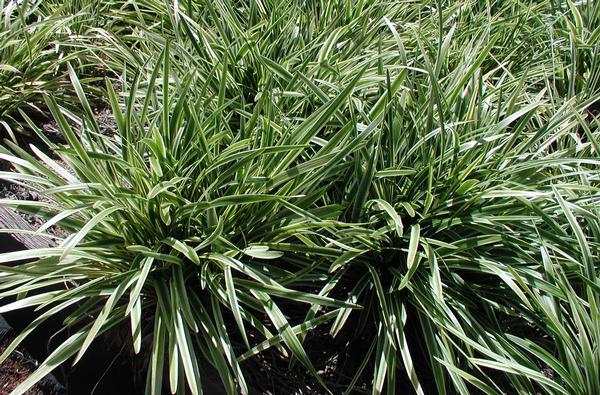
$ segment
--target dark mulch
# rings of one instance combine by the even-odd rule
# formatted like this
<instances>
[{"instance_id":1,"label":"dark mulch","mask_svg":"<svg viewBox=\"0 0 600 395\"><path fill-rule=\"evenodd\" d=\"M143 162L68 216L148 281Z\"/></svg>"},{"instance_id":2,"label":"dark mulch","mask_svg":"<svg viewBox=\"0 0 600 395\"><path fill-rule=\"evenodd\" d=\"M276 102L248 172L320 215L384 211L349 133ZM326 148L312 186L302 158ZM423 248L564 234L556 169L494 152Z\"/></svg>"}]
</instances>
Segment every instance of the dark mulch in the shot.
<instances>
[{"instance_id":1,"label":"dark mulch","mask_svg":"<svg viewBox=\"0 0 600 395\"><path fill-rule=\"evenodd\" d=\"M24 348L20 347L13 351L10 355L0 366L0 395L8 394L27 378L32 372L36 370L38 365L36 361ZM65 389L52 376L48 376L40 381L24 394L28 395L66 395ZM7 347L15 337L15 333L5 320L0 315L0 354L4 353Z\"/></svg>"}]
</instances>

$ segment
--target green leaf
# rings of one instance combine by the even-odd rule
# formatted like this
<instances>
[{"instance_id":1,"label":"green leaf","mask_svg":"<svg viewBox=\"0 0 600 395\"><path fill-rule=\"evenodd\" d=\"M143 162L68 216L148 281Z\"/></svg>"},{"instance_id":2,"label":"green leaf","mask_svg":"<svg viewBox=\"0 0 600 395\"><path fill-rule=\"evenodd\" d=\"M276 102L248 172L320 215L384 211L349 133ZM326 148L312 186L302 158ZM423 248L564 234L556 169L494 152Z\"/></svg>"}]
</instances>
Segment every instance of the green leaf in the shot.
<instances>
[{"instance_id":1,"label":"green leaf","mask_svg":"<svg viewBox=\"0 0 600 395\"><path fill-rule=\"evenodd\" d=\"M407 272L402 279L397 289L401 289L405 287L409 282L412 277L417 270L420 259L415 259L417 255L417 251L419 246L420 230L420 224L416 224L411 226L411 232L406 261L407 267Z\"/></svg>"}]
</instances>

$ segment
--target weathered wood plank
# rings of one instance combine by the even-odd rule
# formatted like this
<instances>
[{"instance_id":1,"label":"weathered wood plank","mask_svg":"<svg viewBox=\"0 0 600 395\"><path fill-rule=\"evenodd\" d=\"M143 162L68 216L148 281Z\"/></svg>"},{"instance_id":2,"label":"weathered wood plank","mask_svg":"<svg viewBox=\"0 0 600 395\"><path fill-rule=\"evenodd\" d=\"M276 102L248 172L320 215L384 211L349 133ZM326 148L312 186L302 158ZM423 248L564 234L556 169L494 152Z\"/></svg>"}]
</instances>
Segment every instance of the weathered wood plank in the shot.
<instances>
[{"instance_id":1,"label":"weathered wood plank","mask_svg":"<svg viewBox=\"0 0 600 395\"><path fill-rule=\"evenodd\" d=\"M10 208L0 207L0 228L5 229L9 229L36 230L33 226L23 219L20 215ZM11 234L13 239L22 245L24 249L30 249L54 247L58 244L53 240L44 236L40 236L18 233Z\"/></svg>"}]
</instances>

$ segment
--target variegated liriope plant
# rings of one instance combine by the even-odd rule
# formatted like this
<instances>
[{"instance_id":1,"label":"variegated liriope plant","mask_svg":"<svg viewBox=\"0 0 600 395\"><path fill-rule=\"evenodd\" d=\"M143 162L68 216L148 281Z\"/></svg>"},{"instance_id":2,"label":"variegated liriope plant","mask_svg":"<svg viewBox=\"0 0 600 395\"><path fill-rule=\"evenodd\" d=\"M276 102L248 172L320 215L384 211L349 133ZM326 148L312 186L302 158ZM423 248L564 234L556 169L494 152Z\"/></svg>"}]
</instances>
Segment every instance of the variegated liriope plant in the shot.
<instances>
[{"instance_id":1,"label":"variegated liriope plant","mask_svg":"<svg viewBox=\"0 0 600 395\"><path fill-rule=\"evenodd\" d=\"M228 393L249 392L239 362L268 347L277 346L286 356L288 352L319 379L300 341L315 324L332 319L339 308L358 308L355 304L337 301L326 296L292 288L297 283L317 289L321 276L313 272L326 255L320 248L336 235L331 229L340 210L337 204L325 204L323 188L304 193L309 181L304 175L333 157L330 149L319 148L311 139L322 125L349 95L361 75L357 76L342 92L284 135L280 126L266 119L257 121L254 127L233 129L233 111L224 111L223 95L207 101L187 93L193 77L173 82L169 70L169 53L167 49L142 91L134 80L122 105L109 80L106 87L116 122L116 130L102 133L72 67L69 72L84 114L80 119L62 108L49 96L46 103L65 138L65 144L52 143L38 130L53 152L32 145L27 150L7 141L0 157L12 164L15 170L1 173L2 179L23 184L45 197L39 201L2 200L1 204L47 219L36 235L53 237L45 232L55 224L69 234L54 247L1 254L2 274L0 281L1 298L20 297L0 309L4 312L34 306L39 315L10 345L0 358L4 359L43 322L61 313L68 315L63 324L74 331L13 393L21 394L56 366L68 360L79 361L96 337L129 320L136 353L146 344L149 360L147 393L160 394L165 385L174 393L201 393L203 375L198 365L203 358L216 368ZM315 313L319 306L329 307L325 314L313 315L305 322L289 323L277 300L305 303ZM244 356L234 351L234 340L246 344ZM168 384L163 384L163 371L168 371Z\"/></svg>"},{"instance_id":2,"label":"variegated liriope plant","mask_svg":"<svg viewBox=\"0 0 600 395\"><path fill-rule=\"evenodd\" d=\"M40 202L1 202L44 217L70 233L57 249L2 254L2 297L21 296L4 311L34 305L41 314L3 356L34 328L63 309L69 316L66 324L79 329L17 390L21 392L57 364L83 355L93 337L129 320L135 349L150 350L147 393L201 391L203 378L197 363L203 358L217 368L229 393L247 390L239 362L270 346L291 354L315 373L301 344L311 327L329 320L333 336L371 340L356 370L348 373L345 394L364 381L374 395L412 390L417 393L598 393L599 297L598 153L600 137L597 105L600 77L598 3L496 1L492 2L252 1L179 2L175 8L153 0L110 3L109 24L77 39L114 71L122 67L122 97L106 86L118 130L103 136L74 74L70 73L84 116L72 114L51 100L47 103L67 140L65 145L50 144L55 157L38 147L28 152L8 142L1 155L16 168L1 178L23 183L46 197ZM289 300L306 308L305 323L285 321ZM350 289L345 304L327 297ZM10 267L10 263L27 258L34 261Z\"/></svg>"}]
</instances>

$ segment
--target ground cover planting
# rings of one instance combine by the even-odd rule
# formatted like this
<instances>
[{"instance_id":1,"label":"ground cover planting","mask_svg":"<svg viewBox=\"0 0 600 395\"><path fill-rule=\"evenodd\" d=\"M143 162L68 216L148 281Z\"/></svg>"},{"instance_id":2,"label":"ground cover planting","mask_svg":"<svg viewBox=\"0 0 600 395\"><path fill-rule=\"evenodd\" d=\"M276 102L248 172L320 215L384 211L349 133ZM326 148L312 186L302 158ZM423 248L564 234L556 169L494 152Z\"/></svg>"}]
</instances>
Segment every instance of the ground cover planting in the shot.
<instances>
[{"instance_id":1,"label":"ground cover planting","mask_svg":"<svg viewBox=\"0 0 600 395\"><path fill-rule=\"evenodd\" d=\"M36 338L48 344L36 367L6 388L13 395L38 392L53 371L64 384L63 393L82 393L67 384L79 366L100 357L102 346L113 353L94 379L110 381L115 361L135 361L118 376L131 393L171 394L457 394L600 394L600 15L600 5L592 1L407 1L229 0L0 1L0 102L2 209L17 212L30 224L2 228L2 234L43 239L49 244L0 253L0 315L22 314L24 322L3 345L0 362L14 364L16 353Z\"/></svg>"}]
</instances>

